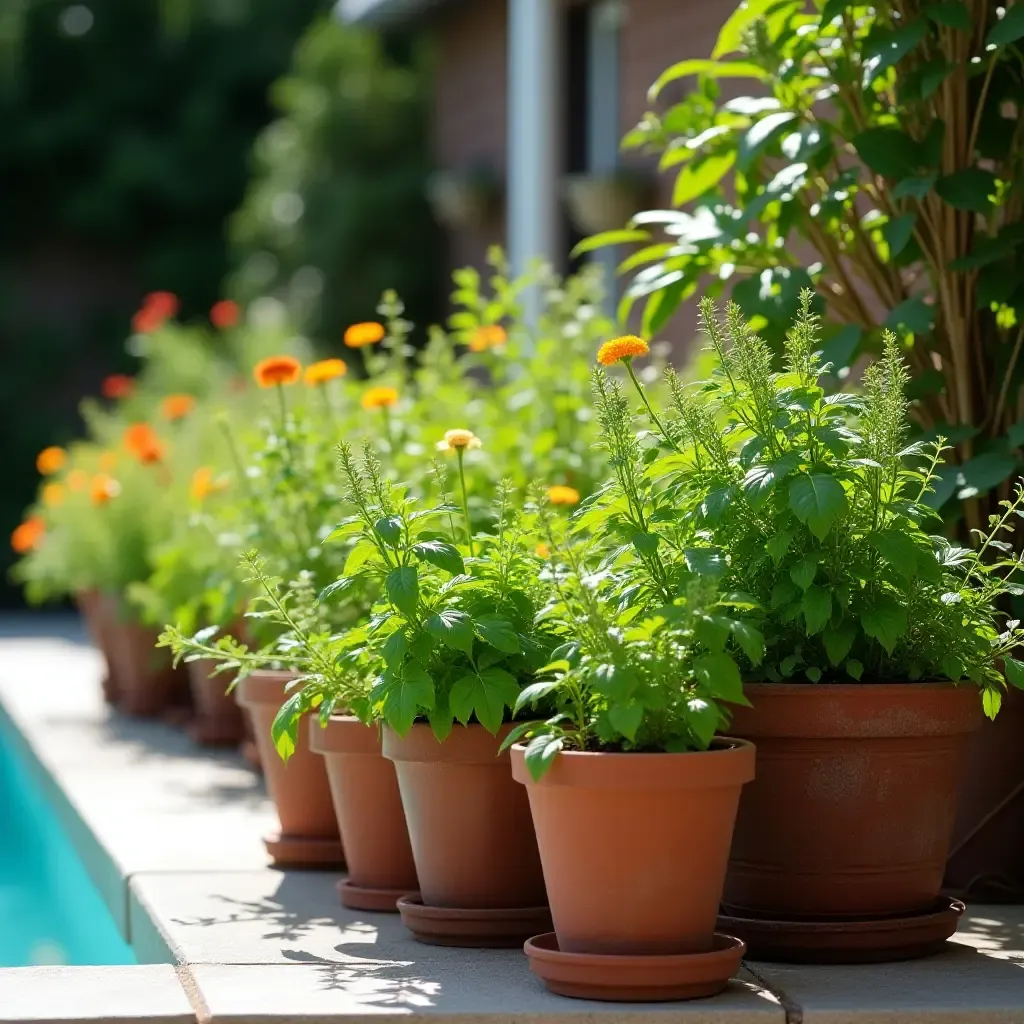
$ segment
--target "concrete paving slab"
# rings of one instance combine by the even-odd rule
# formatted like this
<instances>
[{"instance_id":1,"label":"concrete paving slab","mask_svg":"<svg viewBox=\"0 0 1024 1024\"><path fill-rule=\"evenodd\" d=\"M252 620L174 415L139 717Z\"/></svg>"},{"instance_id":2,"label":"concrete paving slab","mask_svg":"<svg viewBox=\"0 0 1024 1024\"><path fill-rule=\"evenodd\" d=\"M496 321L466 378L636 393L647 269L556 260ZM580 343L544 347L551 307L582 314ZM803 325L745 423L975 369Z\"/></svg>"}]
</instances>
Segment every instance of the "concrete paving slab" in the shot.
<instances>
[{"instance_id":1,"label":"concrete paving slab","mask_svg":"<svg viewBox=\"0 0 1024 1024\"><path fill-rule=\"evenodd\" d=\"M75 1021L99 1024L196 1024L196 1016L173 969L166 966L129 967L31 967L0 970L0 1024L70 1024Z\"/></svg>"},{"instance_id":2,"label":"concrete paving slab","mask_svg":"<svg viewBox=\"0 0 1024 1024\"><path fill-rule=\"evenodd\" d=\"M563 998L549 993L530 972L524 956L512 952L482 957L480 951L451 949L446 958L423 961L412 966L362 961L322 962L291 966L197 965L191 971L200 1003L200 1018L213 1024L376 1024L386 1015L474 1024L750 1024L783 1024L786 1015L775 1002L739 981L732 982L728 990L716 998L685 1003L643 1004L603 1003Z\"/></svg>"}]
</instances>

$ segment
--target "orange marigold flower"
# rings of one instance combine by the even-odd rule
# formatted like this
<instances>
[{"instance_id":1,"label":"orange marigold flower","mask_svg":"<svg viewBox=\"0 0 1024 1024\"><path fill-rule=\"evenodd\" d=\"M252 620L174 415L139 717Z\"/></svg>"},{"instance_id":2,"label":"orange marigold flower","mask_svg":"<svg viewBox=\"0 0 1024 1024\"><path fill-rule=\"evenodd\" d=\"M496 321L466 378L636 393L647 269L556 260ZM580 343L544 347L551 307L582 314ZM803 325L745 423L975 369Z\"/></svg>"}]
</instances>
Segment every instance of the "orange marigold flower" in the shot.
<instances>
[{"instance_id":1,"label":"orange marigold flower","mask_svg":"<svg viewBox=\"0 0 1024 1024\"><path fill-rule=\"evenodd\" d=\"M45 523L41 517L33 516L22 522L11 534L11 547L18 555L24 555L37 548L45 536Z\"/></svg>"},{"instance_id":2,"label":"orange marigold flower","mask_svg":"<svg viewBox=\"0 0 1024 1024\"><path fill-rule=\"evenodd\" d=\"M123 442L126 449L142 463L154 463L162 460L165 453L165 446L153 429L147 423L134 423L127 428L123 436Z\"/></svg>"},{"instance_id":3,"label":"orange marigold flower","mask_svg":"<svg viewBox=\"0 0 1024 1024\"><path fill-rule=\"evenodd\" d=\"M363 347L380 342L384 338L386 333L382 324L375 322L361 322L350 326L345 330L343 339L346 346L353 348Z\"/></svg>"},{"instance_id":4,"label":"orange marigold flower","mask_svg":"<svg viewBox=\"0 0 1024 1024\"><path fill-rule=\"evenodd\" d=\"M388 408L393 406L398 402L399 394L395 387L379 386L369 388L363 395L361 402L363 408L369 410L377 408Z\"/></svg>"},{"instance_id":5,"label":"orange marigold flower","mask_svg":"<svg viewBox=\"0 0 1024 1024\"><path fill-rule=\"evenodd\" d=\"M550 547L547 543L541 542L536 545L535 554L541 558L546 559L550 557Z\"/></svg>"},{"instance_id":6,"label":"orange marigold flower","mask_svg":"<svg viewBox=\"0 0 1024 1024\"><path fill-rule=\"evenodd\" d=\"M116 400L125 398L132 394L135 386L133 378L124 374L113 374L106 377L101 384L101 393L106 399Z\"/></svg>"},{"instance_id":7,"label":"orange marigold flower","mask_svg":"<svg viewBox=\"0 0 1024 1024\"><path fill-rule=\"evenodd\" d=\"M161 403L161 410L164 417L172 422L183 418L193 411L197 400L190 394L173 394L165 397Z\"/></svg>"},{"instance_id":8,"label":"orange marigold flower","mask_svg":"<svg viewBox=\"0 0 1024 1024\"><path fill-rule=\"evenodd\" d=\"M99 474L92 479L90 490L90 498L94 505L104 505L112 498L117 496L120 492L120 485L115 479L106 474Z\"/></svg>"},{"instance_id":9,"label":"orange marigold flower","mask_svg":"<svg viewBox=\"0 0 1024 1024\"><path fill-rule=\"evenodd\" d=\"M193 500L202 501L211 493L222 490L227 486L225 481L215 479L213 470L209 467L204 466L196 469L192 476L190 486L190 494Z\"/></svg>"},{"instance_id":10,"label":"orange marigold flower","mask_svg":"<svg viewBox=\"0 0 1024 1024\"><path fill-rule=\"evenodd\" d=\"M209 317L212 324L219 329L227 329L235 326L240 320L240 306L232 300L225 299L217 302L211 307Z\"/></svg>"},{"instance_id":11,"label":"orange marigold flower","mask_svg":"<svg viewBox=\"0 0 1024 1024\"><path fill-rule=\"evenodd\" d=\"M553 485L547 489L547 496L550 503L556 505L575 505L579 503L581 497L579 491L570 486L564 485Z\"/></svg>"},{"instance_id":12,"label":"orange marigold flower","mask_svg":"<svg viewBox=\"0 0 1024 1024\"><path fill-rule=\"evenodd\" d=\"M66 498L66 490L63 484L55 482L51 482L43 486L41 493L41 499L43 504L48 507L52 508L60 506Z\"/></svg>"},{"instance_id":13,"label":"orange marigold flower","mask_svg":"<svg viewBox=\"0 0 1024 1024\"><path fill-rule=\"evenodd\" d=\"M68 489L72 492L79 492L83 491L88 483L88 475L82 469L74 469L68 475L66 479Z\"/></svg>"},{"instance_id":14,"label":"orange marigold flower","mask_svg":"<svg viewBox=\"0 0 1024 1024\"><path fill-rule=\"evenodd\" d=\"M116 467L118 460L117 452L107 450L101 453L98 460L98 466L101 471L109 473Z\"/></svg>"},{"instance_id":15,"label":"orange marigold flower","mask_svg":"<svg viewBox=\"0 0 1024 1024\"><path fill-rule=\"evenodd\" d=\"M609 366L621 360L649 354L649 346L642 338L632 335L628 335L605 342L600 348L597 357L598 362L605 366Z\"/></svg>"},{"instance_id":16,"label":"orange marigold flower","mask_svg":"<svg viewBox=\"0 0 1024 1024\"><path fill-rule=\"evenodd\" d=\"M437 450L442 451L473 449L481 447L482 441L471 431L464 428L455 428L446 432L443 439L436 444Z\"/></svg>"},{"instance_id":17,"label":"orange marigold flower","mask_svg":"<svg viewBox=\"0 0 1024 1024\"><path fill-rule=\"evenodd\" d=\"M474 352L481 352L489 349L503 346L507 339L506 331L500 324L479 326L471 336L469 342L469 349Z\"/></svg>"},{"instance_id":18,"label":"orange marigold flower","mask_svg":"<svg viewBox=\"0 0 1024 1024\"><path fill-rule=\"evenodd\" d=\"M254 378L259 387L268 388L278 385L292 385L298 381L302 370L300 362L292 356L284 355L278 355L261 360L255 367L253 373Z\"/></svg>"},{"instance_id":19,"label":"orange marigold flower","mask_svg":"<svg viewBox=\"0 0 1024 1024\"><path fill-rule=\"evenodd\" d=\"M305 368L304 379L307 386L315 386L344 375L347 371L347 366L343 360L335 358L318 361Z\"/></svg>"},{"instance_id":20,"label":"orange marigold flower","mask_svg":"<svg viewBox=\"0 0 1024 1024\"><path fill-rule=\"evenodd\" d=\"M65 466L67 459L66 450L58 446L49 446L39 453L36 460L36 467L41 475L48 476L58 472Z\"/></svg>"}]
</instances>

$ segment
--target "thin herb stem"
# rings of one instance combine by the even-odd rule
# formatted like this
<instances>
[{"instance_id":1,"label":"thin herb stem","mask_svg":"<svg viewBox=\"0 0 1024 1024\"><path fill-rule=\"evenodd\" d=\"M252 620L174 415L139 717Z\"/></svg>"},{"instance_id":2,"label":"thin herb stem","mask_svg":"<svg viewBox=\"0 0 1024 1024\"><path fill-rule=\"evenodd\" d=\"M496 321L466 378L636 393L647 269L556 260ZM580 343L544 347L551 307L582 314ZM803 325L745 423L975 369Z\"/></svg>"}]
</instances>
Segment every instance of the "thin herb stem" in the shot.
<instances>
[{"instance_id":1,"label":"thin herb stem","mask_svg":"<svg viewBox=\"0 0 1024 1024\"><path fill-rule=\"evenodd\" d=\"M650 404L645 391L636 376L632 366L632 359L627 357L624 361L628 373L650 417L672 449L678 453L679 449Z\"/></svg>"},{"instance_id":2,"label":"thin herb stem","mask_svg":"<svg viewBox=\"0 0 1024 1024\"><path fill-rule=\"evenodd\" d=\"M464 469L464 451L461 447L456 449L458 464L466 531L469 550L471 558L475 555L468 500L468 494Z\"/></svg>"}]
</instances>

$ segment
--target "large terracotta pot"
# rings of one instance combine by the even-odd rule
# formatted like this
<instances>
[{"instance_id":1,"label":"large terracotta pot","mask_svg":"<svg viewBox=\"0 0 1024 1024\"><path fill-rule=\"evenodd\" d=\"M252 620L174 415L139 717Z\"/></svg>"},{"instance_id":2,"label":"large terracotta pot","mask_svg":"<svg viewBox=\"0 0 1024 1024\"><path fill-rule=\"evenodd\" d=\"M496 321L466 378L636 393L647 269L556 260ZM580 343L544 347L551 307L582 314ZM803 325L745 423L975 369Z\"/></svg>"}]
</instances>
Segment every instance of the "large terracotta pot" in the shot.
<instances>
[{"instance_id":1,"label":"large terracotta pot","mask_svg":"<svg viewBox=\"0 0 1024 1024\"><path fill-rule=\"evenodd\" d=\"M307 728L298 728L295 751L286 764L278 755L271 736L271 725L287 696L286 684L296 677L290 672L260 670L239 681L236 688L238 703L250 713L268 790L277 812L281 828L280 833L266 837L265 845L276 865L297 867L340 866L344 861L324 760L310 751Z\"/></svg>"},{"instance_id":2,"label":"large terracotta pot","mask_svg":"<svg viewBox=\"0 0 1024 1024\"><path fill-rule=\"evenodd\" d=\"M403 738L385 726L382 754L394 762L424 906L456 908L497 908L542 907L547 904L541 865L525 790L512 779L508 751L498 754L500 743L511 727L506 725L493 737L481 725L455 726L447 739L439 744L428 724L415 724Z\"/></svg>"},{"instance_id":3,"label":"large terracotta pot","mask_svg":"<svg viewBox=\"0 0 1024 1024\"><path fill-rule=\"evenodd\" d=\"M711 951L741 788L754 777L755 747L746 741L721 739L707 752L670 754L562 752L539 782L534 780L525 765L525 747L516 744L511 751L513 776L528 792L559 950L563 953L638 955L705 953Z\"/></svg>"},{"instance_id":4,"label":"large terracotta pot","mask_svg":"<svg viewBox=\"0 0 1024 1024\"><path fill-rule=\"evenodd\" d=\"M105 672L101 684L104 697L108 703L116 703L118 688L114 675L113 659L111 655L111 626L116 623L116 602L108 598L96 587L78 592L75 596L76 605L84 621L92 643L102 655L105 663Z\"/></svg>"},{"instance_id":5,"label":"large terracotta pot","mask_svg":"<svg viewBox=\"0 0 1024 1024\"><path fill-rule=\"evenodd\" d=\"M200 659L187 663L189 683L196 712L195 719L189 727L189 734L196 743L206 746L237 746L243 739L244 728L241 710L232 694L225 692L233 677L224 673L213 674L218 662L208 659Z\"/></svg>"},{"instance_id":6,"label":"large terracotta pot","mask_svg":"<svg viewBox=\"0 0 1024 1024\"><path fill-rule=\"evenodd\" d=\"M975 686L944 684L750 684L744 689L753 706L735 708L730 733L754 741L757 747L757 779L743 791L724 894L727 909L788 920L803 917L863 917L921 911L933 906L939 894L956 811L956 797L969 735L982 721L981 702Z\"/></svg>"},{"instance_id":7,"label":"large terracotta pot","mask_svg":"<svg viewBox=\"0 0 1024 1024\"><path fill-rule=\"evenodd\" d=\"M356 718L335 716L322 728L317 717L309 721L310 746L313 751L323 755L335 811L345 851L349 878L339 889L342 903L357 909L396 911L396 899L419 888L394 764L383 756L380 728L366 726Z\"/></svg>"}]
</instances>

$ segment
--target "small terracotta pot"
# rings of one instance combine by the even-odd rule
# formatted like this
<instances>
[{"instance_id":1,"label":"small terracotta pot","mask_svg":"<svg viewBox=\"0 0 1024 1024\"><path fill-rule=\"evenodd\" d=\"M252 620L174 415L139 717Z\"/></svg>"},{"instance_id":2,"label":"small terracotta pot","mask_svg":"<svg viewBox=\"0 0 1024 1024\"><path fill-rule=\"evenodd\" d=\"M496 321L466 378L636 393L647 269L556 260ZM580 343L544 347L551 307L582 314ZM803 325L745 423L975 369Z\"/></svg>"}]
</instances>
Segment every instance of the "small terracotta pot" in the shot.
<instances>
[{"instance_id":1,"label":"small terracotta pot","mask_svg":"<svg viewBox=\"0 0 1024 1024\"><path fill-rule=\"evenodd\" d=\"M243 726L242 713L232 694L225 692L233 677L224 673L213 674L218 662L208 659L200 659L186 664L196 717L187 730L193 741L204 746L236 746L243 740Z\"/></svg>"},{"instance_id":2,"label":"small terracotta pot","mask_svg":"<svg viewBox=\"0 0 1024 1024\"><path fill-rule=\"evenodd\" d=\"M287 695L285 687L295 676L290 672L260 670L239 681L236 687L238 703L250 713L268 790L277 811L281 827L280 834L266 837L265 845L275 863L282 866L340 866L343 862L342 848L323 759L310 751L307 728L298 728L295 751L286 764L278 755L271 736L271 726Z\"/></svg>"},{"instance_id":3,"label":"small terracotta pot","mask_svg":"<svg viewBox=\"0 0 1024 1024\"><path fill-rule=\"evenodd\" d=\"M111 625L116 622L116 602L108 598L98 588L90 588L79 592L75 596L76 605L83 619L92 642L102 655L105 663L105 673L101 683L104 699L111 704L116 702L118 691L111 654Z\"/></svg>"},{"instance_id":4,"label":"small terracotta pot","mask_svg":"<svg viewBox=\"0 0 1024 1024\"><path fill-rule=\"evenodd\" d=\"M744 687L752 707L735 707L730 732L757 743L758 776L742 795L723 901L729 909L786 920L808 917L862 917L930 910L938 897L954 822L957 792L969 736L983 721L979 694L975 686L944 684L765 684Z\"/></svg>"},{"instance_id":5,"label":"small terracotta pot","mask_svg":"<svg viewBox=\"0 0 1024 1024\"><path fill-rule=\"evenodd\" d=\"M243 738L240 749L243 758L251 768L261 774L264 772L259 748L255 739L255 731L250 711L238 702L238 691L236 687L232 694L241 711L243 724Z\"/></svg>"},{"instance_id":6,"label":"small terracotta pot","mask_svg":"<svg viewBox=\"0 0 1024 1024\"><path fill-rule=\"evenodd\" d=\"M541 866L526 793L512 778L508 751L498 754L499 745L512 726L503 726L495 737L478 724L455 726L446 741L439 744L428 724L415 724L403 738L385 726L382 754L394 762L424 906L460 909L542 907L547 903Z\"/></svg>"},{"instance_id":7,"label":"small terracotta pot","mask_svg":"<svg viewBox=\"0 0 1024 1024\"><path fill-rule=\"evenodd\" d=\"M323 755L335 811L346 855L349 878L339 889L342 903L356 909L396 911L395 903L399 897L417 891L418 883L394 765L382 755L381 729L367 726L356 718L336 716L323 728L316 717L309 721L310 746L314 752Z\"/></svg>"},{"instance_id":8,"label":"small terracotta pot","mask_svg":"<svg viewBox=\"0 0 1024 1024\"><path fill-rule=\"evenodd\" d=\"M750 742L721 738L710 751L673 754L562 752L539 782L534 780L525 765L525 746L511 748L513 777L527 788L559 950L564 953L636 956L707 953L714 949L716 923L741 788L754 777L755 750Z\"/></svg>"}]
</instances>

